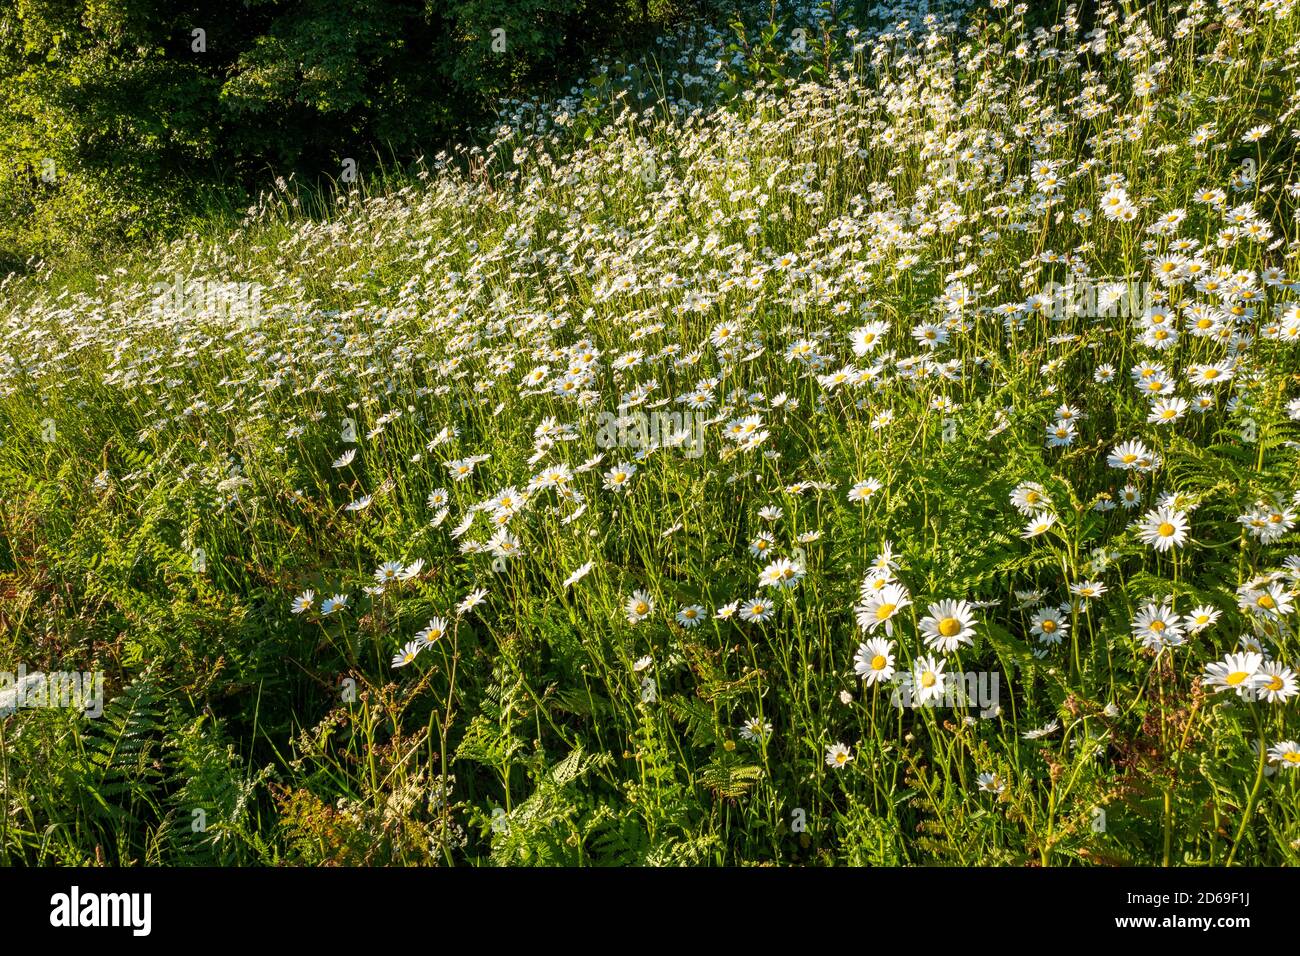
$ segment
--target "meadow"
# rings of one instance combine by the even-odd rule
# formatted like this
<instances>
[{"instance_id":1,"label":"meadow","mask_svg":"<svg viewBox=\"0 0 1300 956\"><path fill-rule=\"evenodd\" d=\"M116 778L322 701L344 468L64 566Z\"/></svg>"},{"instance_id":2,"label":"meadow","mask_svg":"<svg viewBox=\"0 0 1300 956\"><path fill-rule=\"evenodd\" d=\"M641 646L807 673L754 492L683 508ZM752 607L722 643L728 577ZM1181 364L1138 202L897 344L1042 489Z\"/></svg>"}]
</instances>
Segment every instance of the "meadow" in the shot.
<instances>
[{"instance_id":1,"label":"meadow","mask_svg":"<svg viewBox=\"0 0 1300 956\"><path fill-rule=\"evenodd\" d=\"M1300 274L1299 13L1294 0L1020 6L991 2L876 7L854 18L828 4L764 4L732 23L692 23L662 37L641 62L600 64L565 98L505 101L487 143L431 156L413 176L368 169L322 204L282 181L229 229L212 229L81 270L43 262L0 283L0 670L103 672L103 715L29 705L0 718L0 862L9 864L1274 866L1300 863L1300 617Z\"/></svg>"}]
</instances>

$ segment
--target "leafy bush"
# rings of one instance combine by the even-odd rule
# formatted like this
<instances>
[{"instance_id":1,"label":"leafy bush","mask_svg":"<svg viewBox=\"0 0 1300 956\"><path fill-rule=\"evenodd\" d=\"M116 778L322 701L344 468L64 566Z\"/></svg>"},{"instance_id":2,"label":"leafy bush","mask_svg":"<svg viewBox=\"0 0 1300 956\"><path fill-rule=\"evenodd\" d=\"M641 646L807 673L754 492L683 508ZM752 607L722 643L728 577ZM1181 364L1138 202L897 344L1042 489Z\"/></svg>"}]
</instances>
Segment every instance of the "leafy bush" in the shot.
<instances>
[{"instance_id":1,"label":"leafy bush","mask_svg":"<svg viewBox=\"0 0 1300 956\"><path fill-rule=\"evenodd\" d=\"M245 195L277 175L313 185L353 175L343 161L353 159L362 174L380 162L407 161L470 131L490 115L497 98L509 92L551 87L573 73L593 51L636 42L649 29L686 12L672 0L464 0L207 0L160 5L142 0L17 0L0 9L0 222L0 270L17 268L28 255L64 253L111 240L131 244L143 234L247 202Z\"/></svg>"}]
</instances>

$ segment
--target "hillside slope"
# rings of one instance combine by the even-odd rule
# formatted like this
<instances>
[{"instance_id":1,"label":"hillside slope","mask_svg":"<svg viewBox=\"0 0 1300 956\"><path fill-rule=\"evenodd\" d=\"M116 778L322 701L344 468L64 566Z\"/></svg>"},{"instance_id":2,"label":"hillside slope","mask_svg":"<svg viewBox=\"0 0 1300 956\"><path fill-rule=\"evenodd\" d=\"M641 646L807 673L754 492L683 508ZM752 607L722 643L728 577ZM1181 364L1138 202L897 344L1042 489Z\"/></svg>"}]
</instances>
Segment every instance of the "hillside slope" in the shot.
<instances>
[{"instance_id":1,"label":"hillside slope","mask_svg":"<svg viewBox=\"0 0 1300 956\"><path fill-rule=\"evenodd\" d=\"M77 284L38 277L7 283L0 341L1 665L106 671L110 702L101 721L32 709L5 720L6 861L362 863L1300 863L1297 548L1300 305L1295 294L1298 17L1293 3L1156 5L1132 15L1102 3L1085 27L1068 10L1040 27L998 0L955 17L878 10L855 23L788 6L769 30L698 29L665 39L657 62L600 73L564 102L510 104L492 149L432 159L416 182L341 196L329 217L304 217L288 194L265 197L234 235L191 239Z\"/></svg>"}]
</instances>

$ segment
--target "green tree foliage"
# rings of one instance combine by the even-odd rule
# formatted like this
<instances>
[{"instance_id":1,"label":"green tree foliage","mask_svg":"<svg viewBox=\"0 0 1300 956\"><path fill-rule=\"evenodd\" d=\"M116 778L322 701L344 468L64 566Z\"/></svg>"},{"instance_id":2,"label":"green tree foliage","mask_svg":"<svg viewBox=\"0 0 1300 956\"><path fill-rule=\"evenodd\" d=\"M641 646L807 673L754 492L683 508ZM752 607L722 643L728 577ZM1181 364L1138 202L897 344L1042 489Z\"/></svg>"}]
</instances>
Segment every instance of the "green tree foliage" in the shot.
<instances>
[{"instance_id":1,"label":"green tree foliage","mask_svg":"<svg viewBox=\"0 0 1300 956\"><path fill-rule=\"evenodd\" d=\"M160 4L144 0L0 0L0 271L16 268L26 256L76 248L104 238L127 240L218 204L234 206L278 174L314 185L342 176L343 161L406 160L463 135L487 118L498 97L516 91L542 92L575 72L592 52L639 39L646 28L682 14L684 0L384 0L195 0Z\"/></svg>"}]
</instances>

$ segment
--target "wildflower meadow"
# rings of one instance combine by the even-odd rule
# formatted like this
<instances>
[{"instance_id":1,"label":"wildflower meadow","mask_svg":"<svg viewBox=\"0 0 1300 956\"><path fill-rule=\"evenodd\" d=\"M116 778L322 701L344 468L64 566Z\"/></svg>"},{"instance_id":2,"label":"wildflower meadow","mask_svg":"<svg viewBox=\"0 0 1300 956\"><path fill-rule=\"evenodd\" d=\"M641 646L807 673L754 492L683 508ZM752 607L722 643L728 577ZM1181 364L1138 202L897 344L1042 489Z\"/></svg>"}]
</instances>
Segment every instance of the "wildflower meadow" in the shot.
<instances>
[{"instance_id":1,"label":"wildflower meadow","mask_svg":"<svg viewBox=\"0 0 1300 956\"><path fill-rule=\"evenodd\" d=\"M0 859L11 864L424 865L1282 866L1300 864L1300 87L1300 6L1293 0L806 4L781 0L668 27L638 55L592 62L567 94L508 97L482 133L404 170L355 157L326 195L281 179L238 215L86 265L38 259L0 279Z\"/></svg>"}]
</instances>

